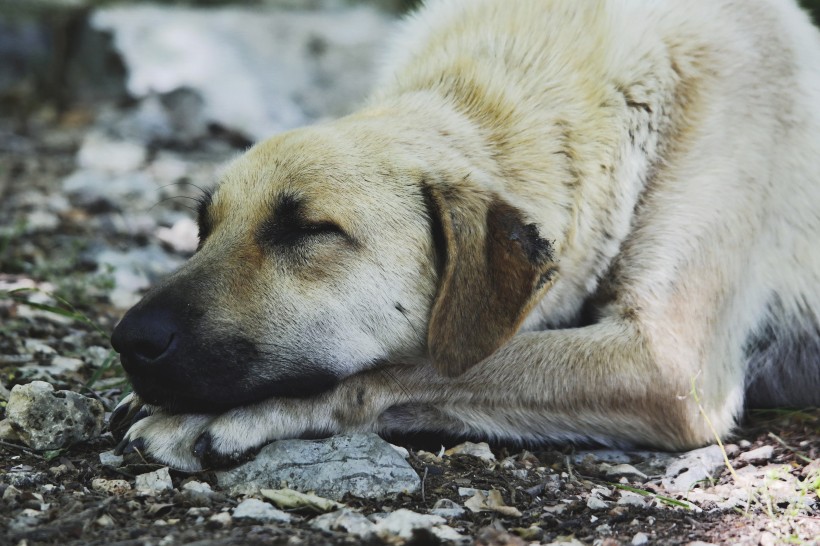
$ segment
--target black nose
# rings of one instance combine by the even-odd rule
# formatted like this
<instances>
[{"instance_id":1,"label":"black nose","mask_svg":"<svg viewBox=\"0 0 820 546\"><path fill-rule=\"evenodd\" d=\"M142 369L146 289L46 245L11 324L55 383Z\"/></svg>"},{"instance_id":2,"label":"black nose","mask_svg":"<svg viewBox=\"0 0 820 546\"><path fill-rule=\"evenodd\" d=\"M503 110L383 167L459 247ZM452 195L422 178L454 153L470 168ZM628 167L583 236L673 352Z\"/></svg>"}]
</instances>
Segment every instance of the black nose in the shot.
<instances>
[{"instance_id":1,"label":"black nose","mask_svg":"<svg viewBox=\"0 0 820 546\"><path fill-rule=\"evenodd\" d=\"M170 312L164 309L145 309L135 308L128 312L115 329L112 335L111 342L114 349L120 354L123 366L129 374L140 374L161 363L170 360L176 351L179 339L179 329L176 321Z\"/></svg>"}]
</instances>

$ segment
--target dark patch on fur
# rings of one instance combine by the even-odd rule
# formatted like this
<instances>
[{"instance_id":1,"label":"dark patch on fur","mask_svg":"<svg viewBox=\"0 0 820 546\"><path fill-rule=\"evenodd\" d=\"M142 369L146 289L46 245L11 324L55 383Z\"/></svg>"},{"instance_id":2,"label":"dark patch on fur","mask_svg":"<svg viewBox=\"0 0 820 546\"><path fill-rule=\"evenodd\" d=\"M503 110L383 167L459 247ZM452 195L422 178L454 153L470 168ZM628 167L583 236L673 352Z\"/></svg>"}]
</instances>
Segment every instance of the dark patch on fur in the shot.
<instances>
[{"instance_id":1,"label":"dark patch on fur","mask_svg":"<svg viewBox=\"0 0 820 546\"><path fill-rule=\"evenodd\" d=\"M196 210L197 214L198 234L198 245L197 250L200 249L211 232L213 227L209 214L209 208L213 199L213 190L205 189L197 198L197 205Z\"/></svg>"},{"instance_id":2,"label":"dark patch on fur","mask_svg":"<svg viewBox=\"0 0 820 546\"><path fill-rule=\"evenodd\" d=\"M804 407L820 405L820 328L815 313L805 305L799 307L803 309L798 316L787 315L780 298L776 297L769 306L764 320L745 342L744 351L747 362L746 399L747 407L761 408L780 407Z\"/></svg>"},{"instance_id":3,"label":"dark patch on fur","mask_svg":"<svg viewBox=\"0 0 820 546\"><path fill-rule=\"evenodd\" d=\"M437 272L439 276L442 274L447 258L447 247L444 229L441 222L441 215L443 212L439 208L431 192L431 188L423 180L421 186L427 216L431 229L431 233L435 255L435 263Z\"/></svg>"},{"instance_id":4,"label":"dark patch on fur","mask_svg":"<svg viewBox=\"0 0 820 546\"><path fill-rule=\"evenodd\" d=\"M259 227L255 238L262 248L295 246L303 242L308 238L320 235L336 235L341 236L350 242L354 242L350 236L338 225L330 221L316 222L310 222L304 217L305 202L302 198L294 194L282 194L277 198L270 215Z\"/></svg>"},{"instance_id":5,"label":"dark patch on fur","mask_svg":"<svg viewBox=\"0 0 820 546\"><path fill-rule=\"evenodd\" d=\"M507 235L509 240L518 244L532 264L539 266L554 261L552 244L548 240L541 238L537 227L534 223L527 224L523 223L519 212L511 207L506 207L503 211L496 215L495 221ZM551 275L554 270L550 270L546 275Z\"/></svg>"}]
</instances>

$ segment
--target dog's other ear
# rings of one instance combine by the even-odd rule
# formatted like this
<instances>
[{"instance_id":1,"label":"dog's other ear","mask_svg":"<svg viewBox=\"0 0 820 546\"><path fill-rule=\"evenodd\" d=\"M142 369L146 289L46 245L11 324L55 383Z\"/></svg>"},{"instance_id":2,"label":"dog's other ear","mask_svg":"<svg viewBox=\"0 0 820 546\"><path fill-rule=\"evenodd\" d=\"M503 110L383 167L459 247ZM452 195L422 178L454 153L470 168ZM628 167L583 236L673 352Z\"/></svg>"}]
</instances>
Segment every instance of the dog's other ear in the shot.
<instances>
[{"instance_id":1,"label":"dog's other ear","mask_svg":"<svg viewBox=\"0 0 820 546\"><path fill-rule=\"evenodd\" d=\"M526 222L521 212L495 195L453 186L444 188L424 186L432 221L434 236L443 261L437 295L433 305L428 330L428 345L432 362L442 375L453 377L459 375L491 354L513 336L530 310L551 284L557 270L549 241L541 238L535 225Z\"/></svg>"}]
</instances>

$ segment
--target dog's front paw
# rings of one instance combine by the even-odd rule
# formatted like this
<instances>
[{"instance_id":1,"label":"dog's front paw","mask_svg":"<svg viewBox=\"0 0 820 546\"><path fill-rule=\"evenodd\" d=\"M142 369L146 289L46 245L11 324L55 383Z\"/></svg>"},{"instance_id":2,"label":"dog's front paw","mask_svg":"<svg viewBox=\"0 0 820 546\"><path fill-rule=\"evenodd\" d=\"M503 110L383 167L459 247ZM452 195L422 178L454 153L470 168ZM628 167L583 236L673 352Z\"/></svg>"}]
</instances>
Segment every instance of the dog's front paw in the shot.
<instances>
[{"instance_id":1,"label":"dog's front paw","mask_svg":"<svg viewBox=\"0 0 820 546\"><path fill-rule=\"evenodd\" d=\"M194 444L214 417L210 415L194 414L171 414L145 406L137 412L133 422L118 447L118 451L124 455L136 453L145 459L158 462L178 470L189 472L196 472L206 468L195 452Z\"/></svg>"},{"instance_id":2,"label":"dog's front paw","mask_svg":"<svg viewBox=\"0 0 820 546\"><path fill-rule=\"evenodd\" d=\"M263 445L273 440L334 432L333 427L325 426L316 427L315 423L325 421L316 415L323 413L294 401L270 400L254 405L236 408L219 415L201 414L172 414L150 406L143 406L138 410L115 410L118 423L131 415L132 422L118 449L122 454L137 453L147 460L154 460L178 470L190 472L233 466L253 457Z\"/></svg>"}]
</instances>

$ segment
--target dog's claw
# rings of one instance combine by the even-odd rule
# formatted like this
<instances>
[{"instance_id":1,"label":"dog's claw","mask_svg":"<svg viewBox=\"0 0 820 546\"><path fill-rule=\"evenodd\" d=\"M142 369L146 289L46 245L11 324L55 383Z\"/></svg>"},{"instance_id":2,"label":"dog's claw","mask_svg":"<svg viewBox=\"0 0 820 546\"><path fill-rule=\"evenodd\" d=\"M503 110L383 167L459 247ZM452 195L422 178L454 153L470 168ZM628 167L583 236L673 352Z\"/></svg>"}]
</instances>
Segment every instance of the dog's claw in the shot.
<instances>
[{"instance_id":1,"label":"dog's claw","mask_svg":"<svg viewBox=\"0 0 820 546\"><path fill-rule=\"evenodd\" d=\"M126 455L134 453L142 454L145 453L145 442L142 438L138 438L127 443L122 450L122 455Z\"/></svg>"},{"instance_id":2,"label":"dog's claw","mask_svg":"<svg viewBox=\"0 0 820 546\"><path fill-rule=\"evenodd\" d=\"M206 454L210 451L211 441L211 435L207 432L200 435L195 442L193 448L193 453L200 461L204 461Z\"/></svg>"}]
</instances>

